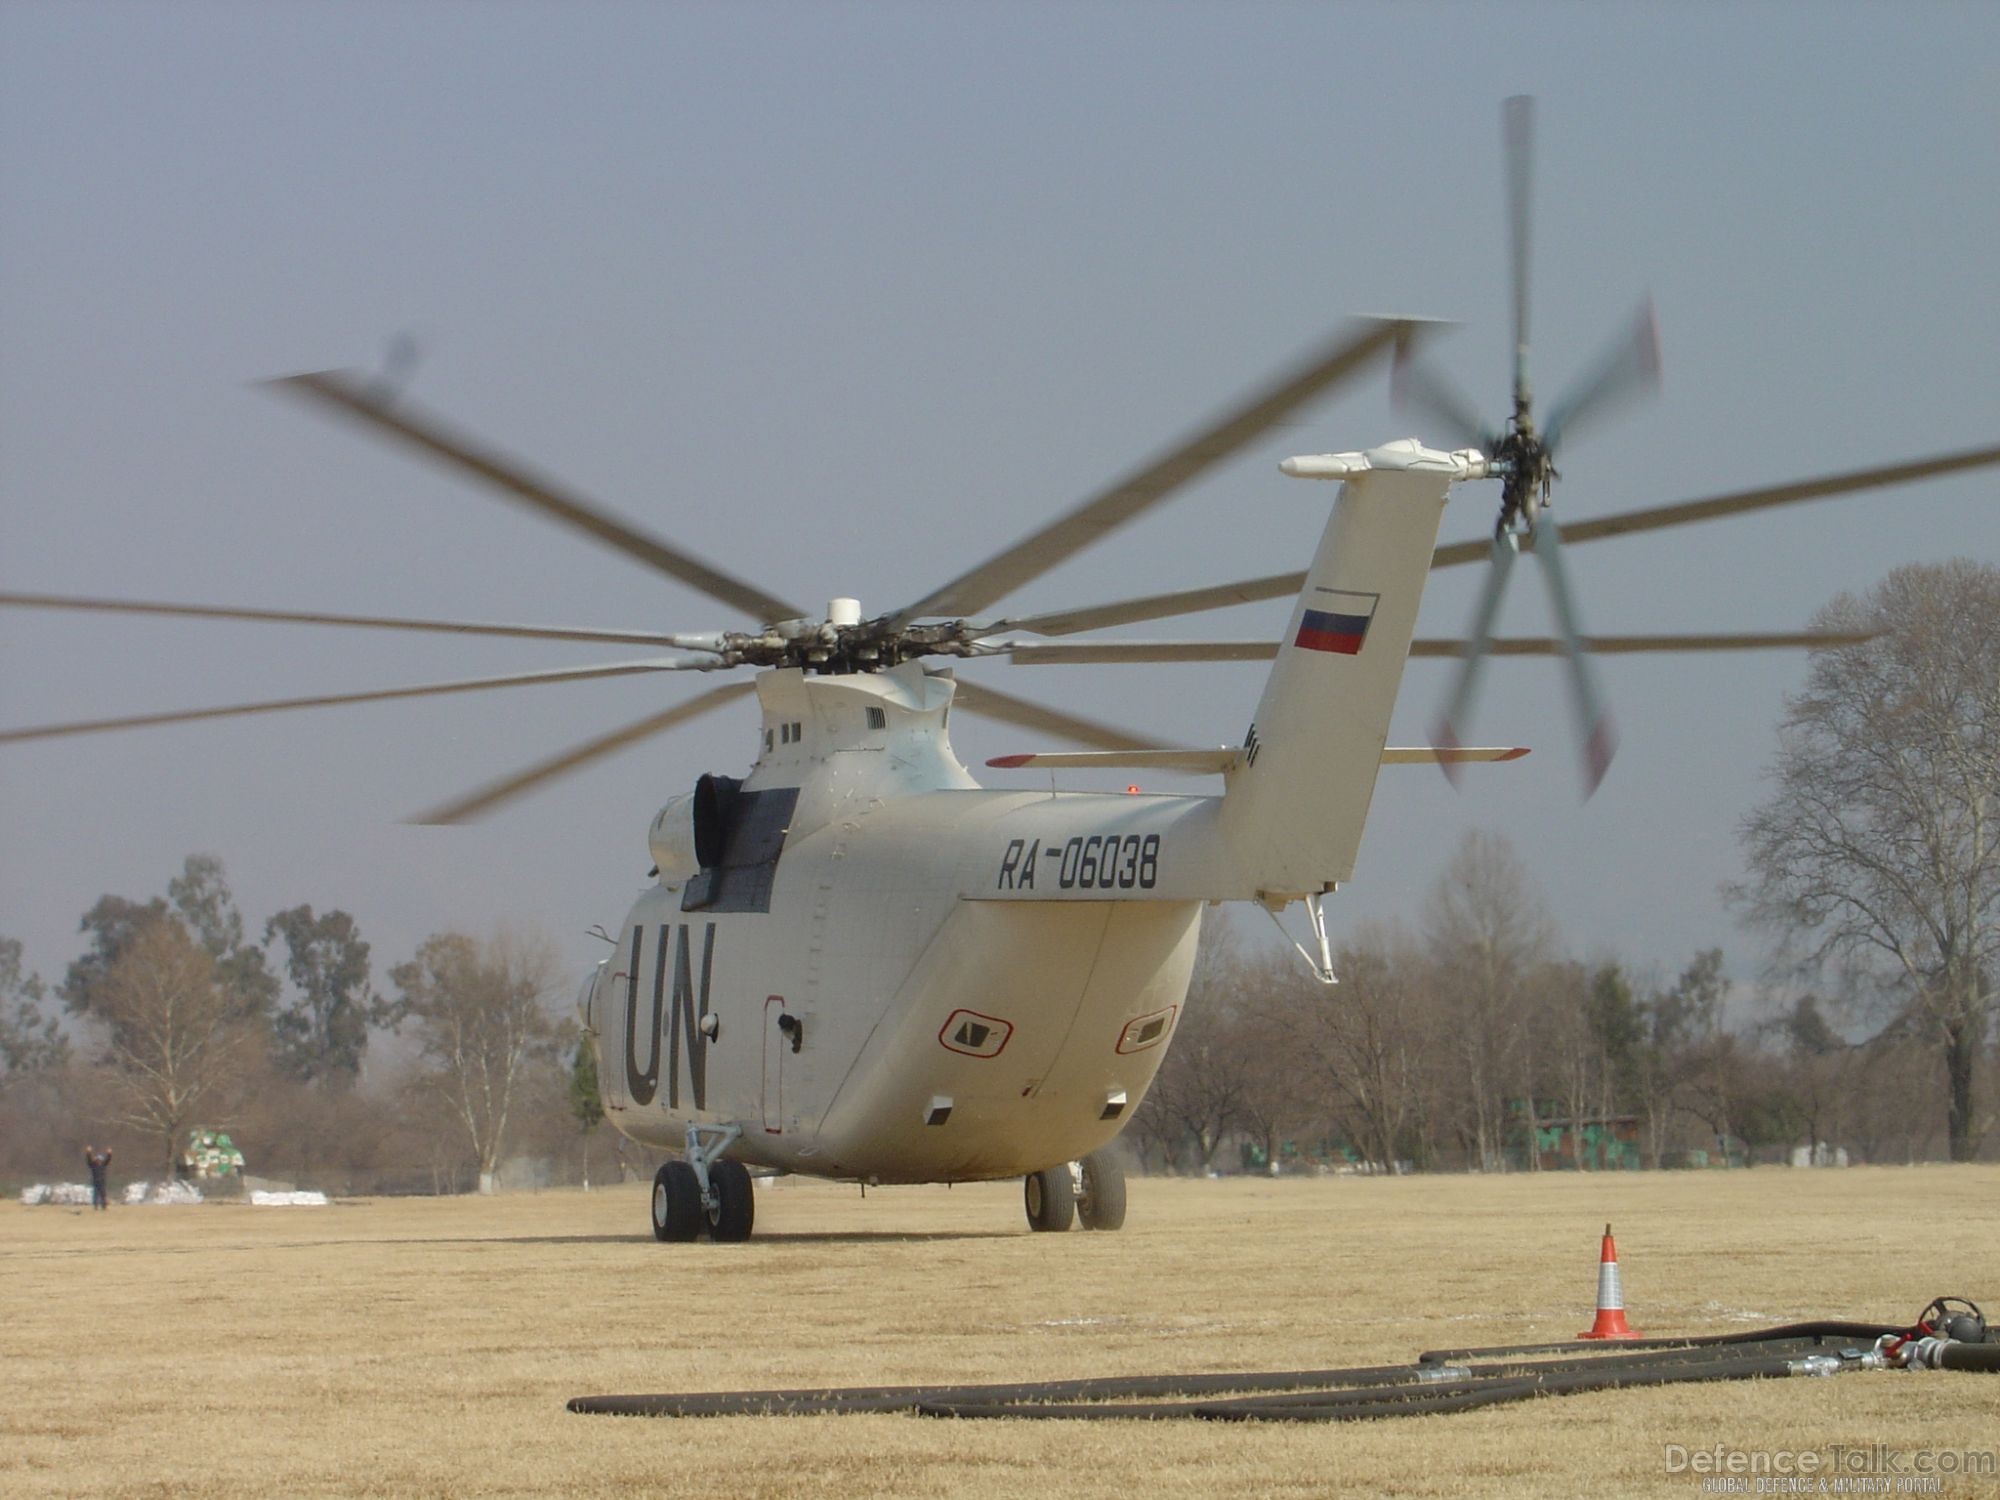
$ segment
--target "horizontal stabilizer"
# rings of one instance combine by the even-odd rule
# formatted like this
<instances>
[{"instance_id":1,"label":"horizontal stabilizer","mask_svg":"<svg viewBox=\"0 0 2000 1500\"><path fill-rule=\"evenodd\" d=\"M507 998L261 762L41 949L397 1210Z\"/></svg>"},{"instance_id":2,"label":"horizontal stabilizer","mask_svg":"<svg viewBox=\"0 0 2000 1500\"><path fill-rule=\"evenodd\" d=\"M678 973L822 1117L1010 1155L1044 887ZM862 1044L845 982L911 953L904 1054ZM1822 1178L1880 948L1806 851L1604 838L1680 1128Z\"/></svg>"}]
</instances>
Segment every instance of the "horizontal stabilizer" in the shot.
<instances>
[{"instance_id":1,"label":"horizontal stabilizer","mask_svg":"<svg viewBox=\"0 0 2000 1500\"><path fill-rule=\"evenodd\" d=\"M985 762L988 767L1005 769L1024 768L1128 769L1181 772L1191 774L1220 774L1236 767L1245 757L1242 748L1166 749L1125 751L1032 753L995 757ZM1381 751L1381 765L1425 764L1512 761L1529 753L1527 747L1389 747Z\"/></svg>"},{"instance_id":2,"label":"horizontal stabilizer","mask_svg":"<svg viewBox=\"0 0 2000 1500\"><path fill-rule=\"evenodd\" d=\"M1425 764L1513 761L1530 753L1527 747L1426 747L1385 747L1380 760L1382 765Z\"/></svg>"},{"instance_id":3,"label":"horizontal stabilizer","mask_svg":"<svg viewBox=\"0 0 2000 1500\"><path fill-rule=\"evenodd\" d=\"M1214 749L1160 749L1121 751L1032 753L990 758L985 765L995 768L1045 767L1054 768L1110 769L1117 768L1175 771L1193 774L1219 774L1233 767L1244 756L1241 748L1226 747Z\"/></svg>"}]
</instances>

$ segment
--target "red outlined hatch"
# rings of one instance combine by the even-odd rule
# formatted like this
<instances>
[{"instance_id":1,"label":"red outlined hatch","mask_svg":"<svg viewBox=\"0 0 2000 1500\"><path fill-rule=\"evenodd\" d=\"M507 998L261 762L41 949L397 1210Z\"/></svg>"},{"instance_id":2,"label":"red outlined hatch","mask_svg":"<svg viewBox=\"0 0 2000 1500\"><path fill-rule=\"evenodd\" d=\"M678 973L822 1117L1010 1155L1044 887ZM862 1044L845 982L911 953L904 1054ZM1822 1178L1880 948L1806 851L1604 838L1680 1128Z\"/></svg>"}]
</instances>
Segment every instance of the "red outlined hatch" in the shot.
<instances>
[{"instance_id":1,"label":"red outlined hatch","mask_svg":"<svg viewBox=\"0 0 2000 1500\"><path fill-rule=\"evenodd\" d=\"M1161 1010L1137 1017L1126 1024L1115 1050L1120 1054L1135 1053L1157 1045L1170 1033L1178 1006L1170 1006Z\"/></svg>"},{"instance_id":2,"label":"red outlined hatch","mask_svg":"<svg viewBox=\"0 0 2000 1500\"><path fill-rule=\"evenodd\" d=\"M948 1017L939 1033L939 1042L949 1050L972 1057L989 1058L999 1055L1011 1037L1014 1028L1012 1023L1003 1019L965 1009L955 1011Z\"/></svg>"}]
</instances>

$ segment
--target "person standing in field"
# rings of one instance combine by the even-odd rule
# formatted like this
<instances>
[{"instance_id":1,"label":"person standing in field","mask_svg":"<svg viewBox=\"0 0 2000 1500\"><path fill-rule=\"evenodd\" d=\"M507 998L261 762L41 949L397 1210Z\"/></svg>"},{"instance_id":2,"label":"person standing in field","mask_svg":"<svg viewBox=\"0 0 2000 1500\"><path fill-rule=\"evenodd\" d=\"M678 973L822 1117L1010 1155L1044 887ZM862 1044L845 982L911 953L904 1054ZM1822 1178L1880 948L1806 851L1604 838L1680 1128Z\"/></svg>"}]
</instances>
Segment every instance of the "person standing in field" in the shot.
<instances>
[{"instance_id":1,"label":"person standing in field","mask_svg":"<svg viewBox=\"0 0 2000 1500\"><path fill-rule=\"evenodd\" d=\"M101 1150L87 1144L85 1150L85 1158L91 1178L93 1208L97 1210L107 1209L108 1204L106 1184L108 1167L112 1158L112 1151L108 1148Z\"/></svg>"}]
</instances>

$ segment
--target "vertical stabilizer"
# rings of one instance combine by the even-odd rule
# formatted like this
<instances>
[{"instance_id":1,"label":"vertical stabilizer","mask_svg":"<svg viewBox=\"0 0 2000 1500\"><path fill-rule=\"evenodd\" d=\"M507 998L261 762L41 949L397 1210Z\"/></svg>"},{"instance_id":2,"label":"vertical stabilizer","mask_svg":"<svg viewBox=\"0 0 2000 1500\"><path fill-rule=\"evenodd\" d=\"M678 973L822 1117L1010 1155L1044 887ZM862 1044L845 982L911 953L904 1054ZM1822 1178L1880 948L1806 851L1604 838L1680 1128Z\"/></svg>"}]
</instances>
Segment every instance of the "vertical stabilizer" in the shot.
<instances>
[{"instance_id":1,"label":"vertical stabilizer","mask_svg":"<svg viewBox=\"0 0 2000 1500\"><path fill-rule=\"evenodd\" d=\"M1406 439L1368 452L1288 460L1283 469L1299 477L1340 478L1343 483L1258 707L1244 760L1229 776L1220 821L1232 854L1261 896L1294 897L1323 891L1351 876L1451 482L1477 474L1477 455L1438 453Z\"/></svg>"}]
</instances>

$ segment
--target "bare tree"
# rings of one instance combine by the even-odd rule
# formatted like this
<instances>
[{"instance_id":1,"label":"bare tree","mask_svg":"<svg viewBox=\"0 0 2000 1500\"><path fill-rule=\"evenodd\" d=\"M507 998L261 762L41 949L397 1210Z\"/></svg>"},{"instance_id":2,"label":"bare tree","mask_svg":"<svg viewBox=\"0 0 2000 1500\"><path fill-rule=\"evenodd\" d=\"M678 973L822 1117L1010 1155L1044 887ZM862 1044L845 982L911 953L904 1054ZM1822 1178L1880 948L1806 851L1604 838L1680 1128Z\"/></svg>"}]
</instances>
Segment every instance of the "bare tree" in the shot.
<instances>
[{"instance_id":1,"label":"bare tree","mask_svg":"<svg viewBox=\"0 0 2000 1500\"><path fill-rule=\"evenodd\" d=\"M1798 997L1787 1011L1764 1025L1764 1034L1784 1049L1790 1089L1800 1108L1801 1143L1810 1153L1833 1141L1844 1130L1848 1099L1855 1091L1854 1071L1859 1050L1849 1045L1824 1018L1817 996L1809 993Z\"/></svg>"},{"instance_id":2,"label":"bare tree","mask_svg":"<svg viewBox=\"0 0 2000 1500\"><path fill-rule=\"evenodd\" d=\"M1866 1086L1848 1089L1841 1101L1845 1124L1863 1159L1872 1163L1912 1163L1932 1159L1945 1120L1936 1085L1937 1064L1935 1047L1927 1043L1920 1047L1894 1025L1857 1047L1854 1059L1854 1075L1866 1079Z\"/></svg>"},{"instance_id":3,"label":"bare tree","mask_svg":"<svg viewBox=\"0 0 2000 1500\"><path fill-rule=\"evenodd\" d=\"M1960 560L1899 568L1864 597L1840 596L1814 617L1815 630L1880 633L1864 646L1814 653L1806 691L1788 701L1772 775L1776 793L1742 825L1750 880L1732 893L1752 919L1782 934L1786 955L1810 971L1831 965L1874 982L1895 1017L1913 1024L1934 1046L1944 1074L1951 1157L1974 1159L1985 1122L1976 1110L1976 1075L1992 1018L1994 973L2000 962L2000 567Z\"/></svg>"},{"instance_id":4,"label":"bare tree","mask_svg":"<svg viewBox=\"0 0 2000 1500\"><path fill-rule=\"evenodd\" d=\"M1196 1169L1206 1173L1228 1132L1247 1121L1246 1103L1257 1073L1257 1039L1244 1023L1246 1001L1256 986L1234 929L1221 922L1205 924L1188 993L1177 1019L1166 1056L1135 1115L1133 1129L1155 1144L1171 1165L1189 1156Z\"/></svg>"},{"instance_id":5,"label":"bare tree","mask_svg":"<svg viewBox=\"0 0 2000 1500\"><path fill-rule=\"evenodd\" d=\"M1396 931L1368 923L1337 951L1335 966L1342 983L1332 994L1320 991L1307 998L1299 1033L1302 1053L1346 1133L1369 1163L1391 1172L1406 1153L1403 1146L1419 1105L1426 1038L1422 962L1406 937Z\"/></svg>"},{"instance_id":6,"label":"bare tree","mask_svg":"<svg viewBox=\"0 0 2000 1500\"><path fill-rule=\"evenodd\" d=\"M1153 1134L1171 1159L1179 1159L1186 1149L1196 1170L1207 1172L1224 1137L1241 1120L1246 1071L1244 1050L1234 1016L1215 1003L1202 1003L1191 998L1176 1027L1172 1045L1142 1104L1155 1122L1148 1133Z\"/></svg>"},{"instance_id":7,"label":"bare tree","mask_svg":"<svg viewBox=\"0 0 2000 1500\"><path fill-rule=\"evenodd\" d=\"M1590 1119L1608 1117L1611 1067L1603 1038L1596 1023L1595 982L1584 966L1572 961L1546 966L1537 985L1543 1002L1537 1019L1541 1033L1540 1050L1553 1096L1560 1099L1562 1115L1569 1127L1568 1155L1574 1169L1594 1167L1585 1150ZM1538 1137L1528 1141L1528 1159L1539 1167L1542 1143Z\"/></svg>"},{"instance_id":8,"label":"bare tree","mask_svg":"<svg viewBox=\"0 0 2000 1500\"><path fill-rule=\"evenodd\" d=\"M1242 1057L1242 1079L1237 1116L1239 1124L1259 1142L1265 1164L1274 1171L1283 1158L1285 1147L1313 1117L1318 1099L1297 1043L1301 1026L1310 1016L1315 1005L1327 1002L1323 988L1305 979L1289 954L1244 963L1240 998L1230 1018L1232 1049Z\"/></svg>"},{"instance_id":9,"label":"bare tree","mask_svg":"<svg viewBox=\"0 0 2000 1500\"><path fill-rule=\"evenodd\" d=\"M218 981L215 960L180 923L162 915L140 923L93 986L91 1015L107 1032L106 1059L115 1082L120 1118L158 1139L162 1170L171 1176L185 1131L226 1098L247 1062L254 1061L260 1028L244 1014L241 996Z\"/></svg>"},{"instance_id":10,"label":"bare tree","mask_svg":"<svg viewBox=\"0 0 2000 1500\"><path fill-rule=\"evenodd\" d=\"M1475 829L1465 836L1432 893L1426 915L1426 937L1445 1011L1451 1018L1465 1116L1463 1133L1475 1167L1488 1171L1504 1165L1505 1109L1507 1086L1522 1084L1522 1062L1528 1051L1527 1016L1536 999L1531 983L1552 946L1551 928L1525 870L1504 837ZM1528 1088L1529 1130L1534 1130L1532 1087Z\"/></svg>"},{"instance_id":11,"label":"bare tree","mask_svg":"<svg viewBox=\"0 0 2000 1500\"><path fill-rule=\"evenodd\" d=\"M557 962L549 945L503 932L482 941L449 931L427 939L412 960L393 969L390 975L399 992L396 1019L412 1021L427 1065L422 1083L462 1129L477 1160L480 1192L493 1191L511 1114L534 1068L553 1064L564 1038L547 1005L556 986Z\"/></svg>"}]
</instances>

